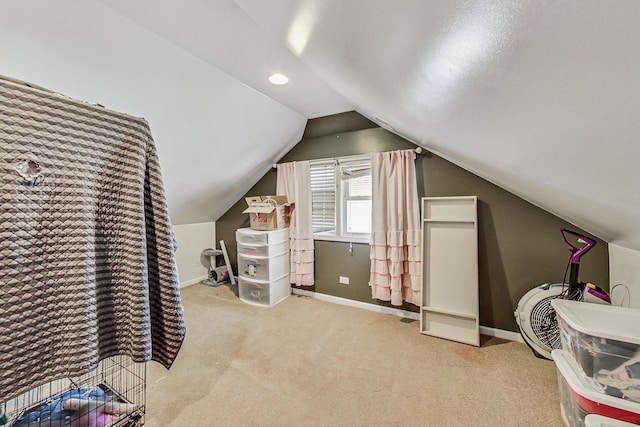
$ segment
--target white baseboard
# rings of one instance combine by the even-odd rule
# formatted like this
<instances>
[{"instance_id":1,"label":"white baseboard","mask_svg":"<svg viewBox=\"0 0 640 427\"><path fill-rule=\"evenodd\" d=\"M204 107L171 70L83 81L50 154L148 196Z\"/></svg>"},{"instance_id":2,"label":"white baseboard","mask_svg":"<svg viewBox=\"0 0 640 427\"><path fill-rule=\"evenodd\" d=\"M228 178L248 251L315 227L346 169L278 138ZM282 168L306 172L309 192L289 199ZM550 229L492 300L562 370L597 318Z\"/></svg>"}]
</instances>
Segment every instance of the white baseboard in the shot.
<instances>
[{"instance_id":1,"label":"white baseboard","mask_svg":"<svg viewBox=\"0 0 640 427\"><path fill-rule=\"evenodd\" d=\"M357 301L301 289L293 288L292 293L298 295L314 298L320 300L367 310L384 314L390 314L399 317L411 319L418 321L420 317L419 313L408 311L390 307L381 306L374 304ZM481 334L518 342L524 342L520 334L515 332L488 327L480 326L480 332Z\"/></svg>"},{"instance_id":2,"label":"white baseboard","mask_svg":"<svg viewBox=\"0 0 640 427\"><path fill-rule=\"evenodd\" d=\"M209 277L205 275L194 279L183 282L180 282L179 287L182 288L195 284L207 279Z\"/></svg>"},{"instance_id":3,"label":"white baseboard","mask_svg":"<svg viewBox=\"0 0 640 427\"><path fill-rule=\"evenodd\" d=\"M490 336L507 340L512 341L524 343L524 341L520 333L483 326L479 326L480 334Z\"/></svg>"},{"instance_id":4,"label":"white baseboard","mask_svg":"<svg viewBox=\"0 0 640 427\"><path fill-rule=\"evenodd\" d=\"M415 320L419 320L419 313L411 312L399 309L388 307L357 301L320 293L299 289L292 288L292 293L342 305L350 306L380 313L394 315L399 317L412 319Z\"/></svg>"}]
</instances>

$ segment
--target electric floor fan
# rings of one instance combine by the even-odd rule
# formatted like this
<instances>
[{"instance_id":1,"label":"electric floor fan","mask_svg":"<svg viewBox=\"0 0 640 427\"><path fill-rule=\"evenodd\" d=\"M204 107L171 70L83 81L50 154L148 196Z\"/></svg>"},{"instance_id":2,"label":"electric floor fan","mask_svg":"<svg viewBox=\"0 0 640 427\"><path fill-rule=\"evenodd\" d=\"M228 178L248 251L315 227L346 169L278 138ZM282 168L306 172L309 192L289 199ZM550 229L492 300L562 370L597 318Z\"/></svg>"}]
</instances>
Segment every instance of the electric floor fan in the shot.
<instances>
[{"instance_id":1,"label":"electric floor fan","mask_svg":"<svg viewBox=\"0 0 640 427\"><path fill-rule=\"evenodd\" d=\"M578 278L580 262L580 258L585 254L596 244L595 240L563 228L561 232L564 240L570 247L570 270L569 283L546 283L530 290L521 298L514 313L515 319L525 343L529 346L537 357L551 359L551 351L560 347L560 333L555 311L550 304L553 299L560 298L603 304L611 304L610 296L601 288L591 283L579 283Z\"/></svg>"}]
</instances>

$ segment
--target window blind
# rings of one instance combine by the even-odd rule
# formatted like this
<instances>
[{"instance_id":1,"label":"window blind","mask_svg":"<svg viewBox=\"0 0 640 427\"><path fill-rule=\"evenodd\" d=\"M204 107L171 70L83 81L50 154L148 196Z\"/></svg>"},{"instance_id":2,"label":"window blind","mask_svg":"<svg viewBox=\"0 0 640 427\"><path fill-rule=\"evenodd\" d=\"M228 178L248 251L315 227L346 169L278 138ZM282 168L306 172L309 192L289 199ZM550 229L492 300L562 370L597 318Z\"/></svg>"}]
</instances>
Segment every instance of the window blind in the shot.
<instances>
[{"instance_id":1,"label":"window blind","mask_svg":"<svg viewBox=\"0 0 640 427\"><path fill-rule=\"evenodd\" d=\"M312 227L314 232L330 231L336 229L336 168L337 162L333 160L315 161L310 165L310 181L312 205Z\"/></svg>"},{"instance_id":2,"label":"window blind","mask_svg":"<svg viewBox=\"0 0 640 427\"><path fill-rule=\"evenodd\" d=\"M348 198L351 197L371 197L371 158L364 158L353 160L339 161L342 181L346 183L345 193L344 196Z\"/></svg>"}]
</instances>

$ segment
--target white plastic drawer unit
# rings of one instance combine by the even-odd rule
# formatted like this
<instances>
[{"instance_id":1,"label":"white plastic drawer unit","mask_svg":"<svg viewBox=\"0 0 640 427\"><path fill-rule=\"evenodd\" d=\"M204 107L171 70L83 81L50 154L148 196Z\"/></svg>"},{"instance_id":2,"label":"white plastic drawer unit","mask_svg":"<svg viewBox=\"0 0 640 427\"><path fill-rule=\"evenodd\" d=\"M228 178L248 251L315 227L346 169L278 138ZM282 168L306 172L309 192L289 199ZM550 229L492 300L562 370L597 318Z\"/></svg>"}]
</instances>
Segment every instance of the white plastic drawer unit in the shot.
<instances>
[{"instance_id":1,"label":"white plastic drawer unit","mask_svg":"<svg viewBox=\"0 0 640 427\"><path fill-rule=\"evenodd\" d=\"M263 280L268 281L279 277L288 273L289 263L289 253L285 252L275 256L267 257L249 256L238 254L238 273L245 278L253 280Z\"/></svg>"},{"instance_id":2,"label":"white plastic drawer unit","mask_svg":"<svg viewBox=\"0 0 640 427\"><path fill-rule=\"evenodd\" d=\"M236 239L237 243L253 245L271 245L275 243L279 243L284 241L288 241L288 229L283 229L268 231L260 231L247 228L241 228L236 231Z\"/></svg>"},{"instance_id":3,"label":"white plastic drawer unit","mask_svg":"<svg viewBox=\"0 0 640 427\"><path fill-rule=\"evenodd\" d=\"M559 389L561 414L566 425L570 427L585 427L585 419L588 414L595 414L634 424L640 424L640 403L602 393L600 387L596 386L593 380L586 376L571 354L564 350L554 349L551 354L556 365Z\"/></svg>"},{"instance_id":4,"label":"white plastic drawer unit","mask_svg":"<svg viewBox=\"0 0 640 427\"><path fill-rule=\"evenodd\" d=\"M246 256L250 256L267 257L278 255L288 251L288 240L279 242L270 244L271 245L260 244L237 243L238 254Z\"/></svg>"},{"instance_id":5,"label":"white plastic drawer unit","mask_svg":"<svg viewBox=\"0 0 640 427\"><path fill-rule=\"evenodd\" d=\"M269 291L270 287L268 282L249 281L240 276L239 279L239 295L240 299L247 301L265 305L270 305Z\"/></svg>"},{"instance_id":6,"label":"white plastic drawer unit","mask_svg":"<svg viewBox=\"0 0 640 427\"><path fill-rule=\"evenodd\" d=\"M271 306L276 304L283 300L290 295L291 291L288 274L276 279L271 281L249 280L239 275L239 296L242 301L252 304L264 306Z\"/></svg>"},{"instance_id":7,"label":"white plastic drawer unit","mask_svg":"<svg viewBox=\"0 0 640 427\"><path fill-rule=\"evenodd\" d=\"M619 397L640 404L640 335L637 330L640 323L640 310L610 305L594 304L568 300L556 299L551 303L557 315L562 348L573 358L581 368L581 372L597 385L597 390L608 395Z\"/></svg>"}]
</instances>

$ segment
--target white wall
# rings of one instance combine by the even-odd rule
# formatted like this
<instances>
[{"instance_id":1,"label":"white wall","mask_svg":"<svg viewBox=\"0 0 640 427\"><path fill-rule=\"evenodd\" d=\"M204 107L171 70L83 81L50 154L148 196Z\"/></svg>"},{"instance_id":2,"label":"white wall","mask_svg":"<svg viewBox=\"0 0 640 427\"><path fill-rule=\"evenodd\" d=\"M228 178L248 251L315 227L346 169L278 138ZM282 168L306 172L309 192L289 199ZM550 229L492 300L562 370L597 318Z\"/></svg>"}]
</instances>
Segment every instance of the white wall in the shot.
<instances>
[{"instance_id":1,"label":"white wall","mask_svg":"<svg viewBox=\"0 0 640 427\"><path fill-rule=\"evenodd\" d=\"M174 226L174 231L178 244L178 248L176 254L176 260L181 287L196 283L203 279L207 279L207 270L202 265L200 261L200 255L203 249L208 248L216 248L215 229L215 222L207 222L205 223L178 225Z\"/></svg>"},{"instance_id":2,"label":"white wall","mask_svg":"<svg viewBox=\"0 0 640 427\"><path fill-rule=\"evenodd\" d=\"M640 252L609 243L610 277L610 288L619 283L626 285L629 289L630 293L630 306L634 308L640 308ZM621 287L617 287L612 295L612 300L615 305L621 305L622 298L625 298L623 306L627 306L626 292Z\"/></svg>"},{"instance_id":3,"label":"white wall","mask_svg":"<svg viewBox=\"0 0 640 427\"><path fill-rule=\"evenodd\" d=\"M29 82L80 100L101 104L111 109L146 118L149 122L158 152L172 224L190 224L214 221L230 207L285 153L299 141L305 126L306 118L256 91L211 65L138 25L95 0L3 0L0 12L0 74Z\"/></svg>"}]
</instances>

